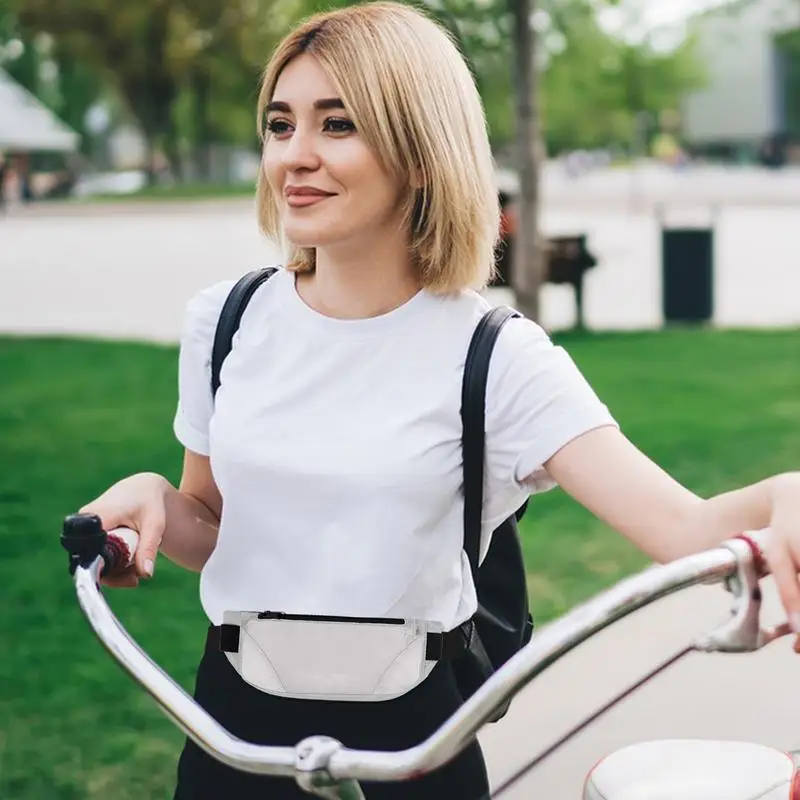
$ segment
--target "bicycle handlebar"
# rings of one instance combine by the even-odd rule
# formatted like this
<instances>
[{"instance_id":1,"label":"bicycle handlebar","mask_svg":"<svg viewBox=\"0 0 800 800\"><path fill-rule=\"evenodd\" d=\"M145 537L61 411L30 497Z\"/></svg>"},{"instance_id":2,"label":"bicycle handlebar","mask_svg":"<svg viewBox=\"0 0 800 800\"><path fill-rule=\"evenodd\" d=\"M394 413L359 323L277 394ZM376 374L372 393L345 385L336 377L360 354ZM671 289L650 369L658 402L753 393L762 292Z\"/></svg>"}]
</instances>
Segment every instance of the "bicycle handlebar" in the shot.
<instances>
[{"instance_id":1,"label":"bicycle handlebar","mask_svg":"<svg viewBox=\"0 0 800 800\"><path fill-rule=\"evenodd\" d=\"M539 631L528 644L489 679L461 708L424 742L398 753L351 750L324 737L311 737L293 748L257 745L240 740L220 725L146 655L120 624L103 597L98 583L103 563L110 574L120 569L125 559L123 548L108 548L108 537L124 535L117 531L105 534L98 518L74 514L66 519L61 542L68 551L80 606L104 647L193 741L213 757L235 769L258 774L293 776L311 793L313 780L323 777L335 783L346 781L405 781L425 774L447 763L469 744L494 711L554 662L594 634L631 613L673 593L698 584L727 581L735 596L733 616L717 632L696 642L697 649L736 652L756 650L780 634L759 629L760 593L753 591L759 577L750 547L742 540L730 540L718 548L647 569L586 602Z\"/></svg>"}]
</instances>

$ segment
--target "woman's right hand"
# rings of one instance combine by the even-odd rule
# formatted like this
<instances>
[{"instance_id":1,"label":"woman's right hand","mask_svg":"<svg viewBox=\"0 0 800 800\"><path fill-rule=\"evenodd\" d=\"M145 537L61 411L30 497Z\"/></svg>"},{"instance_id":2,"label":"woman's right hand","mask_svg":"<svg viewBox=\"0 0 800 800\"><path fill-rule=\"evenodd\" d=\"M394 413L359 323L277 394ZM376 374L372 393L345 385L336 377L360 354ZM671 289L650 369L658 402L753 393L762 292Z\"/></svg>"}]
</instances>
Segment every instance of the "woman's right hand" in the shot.
<instances>
[{"instance_id":1,"label":"woman's right hand","mask_svg":"<svg viewBox=\"0 0 800 800\"><path fill-rule=\"evenodd\" d=\"M174 488L165 478L154 473L139 473L126 478L113 485L97 498L80 509L80 513L91 513L100 516L104 530L109 531L119 527L131 528L139 534L139 543L134 562L128 570L120 575L102 579L103 584L114 587L136 587L140 578L152 578L156 559L166 526L166 503L167 493Z\"/></svg>"}]
</instances>

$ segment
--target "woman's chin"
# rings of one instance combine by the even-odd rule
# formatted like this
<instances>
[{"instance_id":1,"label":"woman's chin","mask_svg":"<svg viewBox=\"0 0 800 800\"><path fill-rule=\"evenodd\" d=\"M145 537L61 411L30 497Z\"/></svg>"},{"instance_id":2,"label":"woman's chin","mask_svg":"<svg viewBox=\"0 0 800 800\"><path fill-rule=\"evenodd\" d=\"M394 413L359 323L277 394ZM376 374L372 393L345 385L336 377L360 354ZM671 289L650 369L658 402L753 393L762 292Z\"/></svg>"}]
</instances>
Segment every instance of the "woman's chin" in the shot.
<instances>
[{"instance_id":1,"label":"woman's chin","mask_svg":"<svg viewBox=\"0 0 800 800\"><path fill-rule=\"evenodd\" d=\"M304 248L315 248L335 242L337 237L328 232L317 230L301 230L284 228L284 235L288 242L295 247Z\"/></svg>"}]
</instances>

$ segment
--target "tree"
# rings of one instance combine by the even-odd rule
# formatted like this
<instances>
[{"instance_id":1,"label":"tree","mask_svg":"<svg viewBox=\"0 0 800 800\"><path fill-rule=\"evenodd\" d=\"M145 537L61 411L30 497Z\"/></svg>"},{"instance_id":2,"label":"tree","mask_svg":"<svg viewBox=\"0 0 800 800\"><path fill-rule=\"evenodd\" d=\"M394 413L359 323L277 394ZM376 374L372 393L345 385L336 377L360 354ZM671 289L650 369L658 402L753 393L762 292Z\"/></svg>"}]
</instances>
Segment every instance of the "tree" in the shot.
<instances>
[{"instance_id":1,"label":"tree","mask_svg":"<svg viewBox=\"0 0 800 800\"><path fill-rule=\"evenodd\" d=\"M476 71L496 150L507 144L514 136L514 165L519 175L518 231L513 272L518 308L535 320L539 317L538 291L546 274L544 245L538 226L539 174L545 149L596 148L614 144L630 146L635 139L637 115L642 111L658 112L677 108L684 93L698 86L702 76L689 41L667 51L654 48L650 37L628 40L634 17L641 9L629 1L623 28L616 36L600 24L599 11L617 4L613 0L490 0L479 4L458 0L437 0L461 30L460 39Z\"/></svg>"},{"instance_id":2,"label":"tree","mask_svg":"<svg viewBox=\"0 0 800 800\"><path fill-rule=\"evenodd\" d=\"M177 95L177 85L167 66L167 43L170 27L170 8L166 0L144 0L136 4L118 8L109 0L98 2L80 0L68 4L53 0L25 0L18 9L20 25L30 36L45 33L53 37L63 58L92 70L105 82L114 85L125 99L130 110L138 121L151 153L151 160L163 134L169 135L171 123L171 106Z\"/></svg>"},{"instance_id":3,"label":"tree","mask_svg":"<svg viewBox=\"0 0 800 800\"><path fill-rule=\"evenodd\" d=\"M630 148L636 134L636 117L645 111L653 119L663 111L677 109L686 94L703 84L703 71L695 52L695 42L691 37L665 47L657 42L656 32L645 32L634 37L635 21L623 19L618 29L612 32L601 26L596 13L580 13L580 8L573 8L570 14L556 13L551 25L561 38L561 47L548 53L549 61L542 77L542 88L548 147L553 152L582 148L603 148L613 144Z\"/></svg>"},{"instance_id":4,"label":"tree","mask_svg":"<svg viewBox=\"0 0 800 800\"><path fill-rule=\"evenodd\" d=\"M532 23L536 10L536 0L508 0L509 11L513 20L513 34L516 122L516 147L519 184L517 239L514 250L513 285L519 310L529 318L538 321L540 316L539 295L546 268L539 224L539 181L541 165L541 130L537 60L536 32Z\"/></svg>"},{"instance_id":5,"label":"tree","mask_svg":"<svg viewBox=\"0 0 800 800\"><path fill-rule=\"evenodd\" d=\"M33 94L39 96L42 88L40 79L41 65L41 58L32 37L27 37L19 26L15 7L12 4L12 0L0 0L0 66L20 84Z\"/></svg>"},{"instance_id":6,"label":"tree","mask_svg":"<svg viewBox=\"0 0 800 800\"><path fill-rule=\"evenodd\" d=\"M247 114L250 142L253 137L252 99L260 65L265 58L276 29L286 24L289 5L273 0L241 0L227 4L224 0L141 0L137 3L119 4L111 0L18 0L20 26L31 35L47 31L57 43L59 52L65 57L90 69L119 95L138 124L150 150L150 173L155 174L155 154L162 149L175 175L181 174L180 139L186 138L203 146L216 134L216 121L230 117L240 120ZM191 113L183 115L183 131L179 130L181 99L189 96ZM231 114L215 113L221 105Z\"/></svg>"},{"instance_id":7,"label":"tree","mask_svg":"<svg viewBox=\"0 0 800 800\"><path fill-rule=\"evenodd\" d=\"M536 0L488 0L479 4L465 0L429 0L426 4L446 27L452 31L470 65L483 98L493 145L505 144L513 135L517 144L515 162L520 178L518 205L519 222L517 240L514 250L515 263L512 271L518 308L529 318L539 319L538 296L544 268L538 221L538 178L541 147L535 36L532 20L536 10Z\"/></svg>"},{"instance_id":8,"label":"tree","mask_svg":"<svg viewBox=\"0 0 800 800\"><path fill-rule=\"evenodd\" d=\"M17 81L53 111L64 122L81 135L81 147L84 153L89 152L91 145L89 133L86 129L86 113L101 95L103 90L102 82L96 74L60 49L59 44L49 35L23 29L11 0L0 0L0 65Z\"/></svg>"},{"instance_id":9,"label":"tree","mask_svg":"<svg viewBox=\"0 0 800 800\"><path fill-rule=\"evenodd\" d=\"M174 51L176 73L180 75L182 91L187 98L188 112L180 129L184 138L194 145L196 170L201 177L210 177L210 143L225 141L251 145L255 143L254 100L260 71L278 38L297 17L301 9L299 3L280 3L263 0L226 5L217 0L184 0L180 20L180 34L176 33Z\"/></svg>"}]
</instances>

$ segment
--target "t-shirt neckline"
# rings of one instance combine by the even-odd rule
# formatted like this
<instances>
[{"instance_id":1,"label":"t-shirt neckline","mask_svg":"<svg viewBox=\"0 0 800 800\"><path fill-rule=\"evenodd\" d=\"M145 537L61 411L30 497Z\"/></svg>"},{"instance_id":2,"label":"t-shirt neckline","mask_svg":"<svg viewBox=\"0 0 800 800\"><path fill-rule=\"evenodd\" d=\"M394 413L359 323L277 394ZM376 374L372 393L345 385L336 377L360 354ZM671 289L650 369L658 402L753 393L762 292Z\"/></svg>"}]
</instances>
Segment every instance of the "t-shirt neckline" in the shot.
<instances>
[{"instance_id":1,"label":"t-shirt neckline","mask_svg":"<svg viewBox=\"0 0 800 800\"><path fill-rule=\"evenodd\" d=\"M281 305L283 310L288 316L304 326L312 326L327 336L360 338L389 332L405 324L416 316L435 300L425 289L421 289L401 305L387 312L373 317L352 319L344 319L327 316L310 307L299 295L296 285L296 273L283 269L275 277L280 280Z\"/></svg>"}]
</instances>

